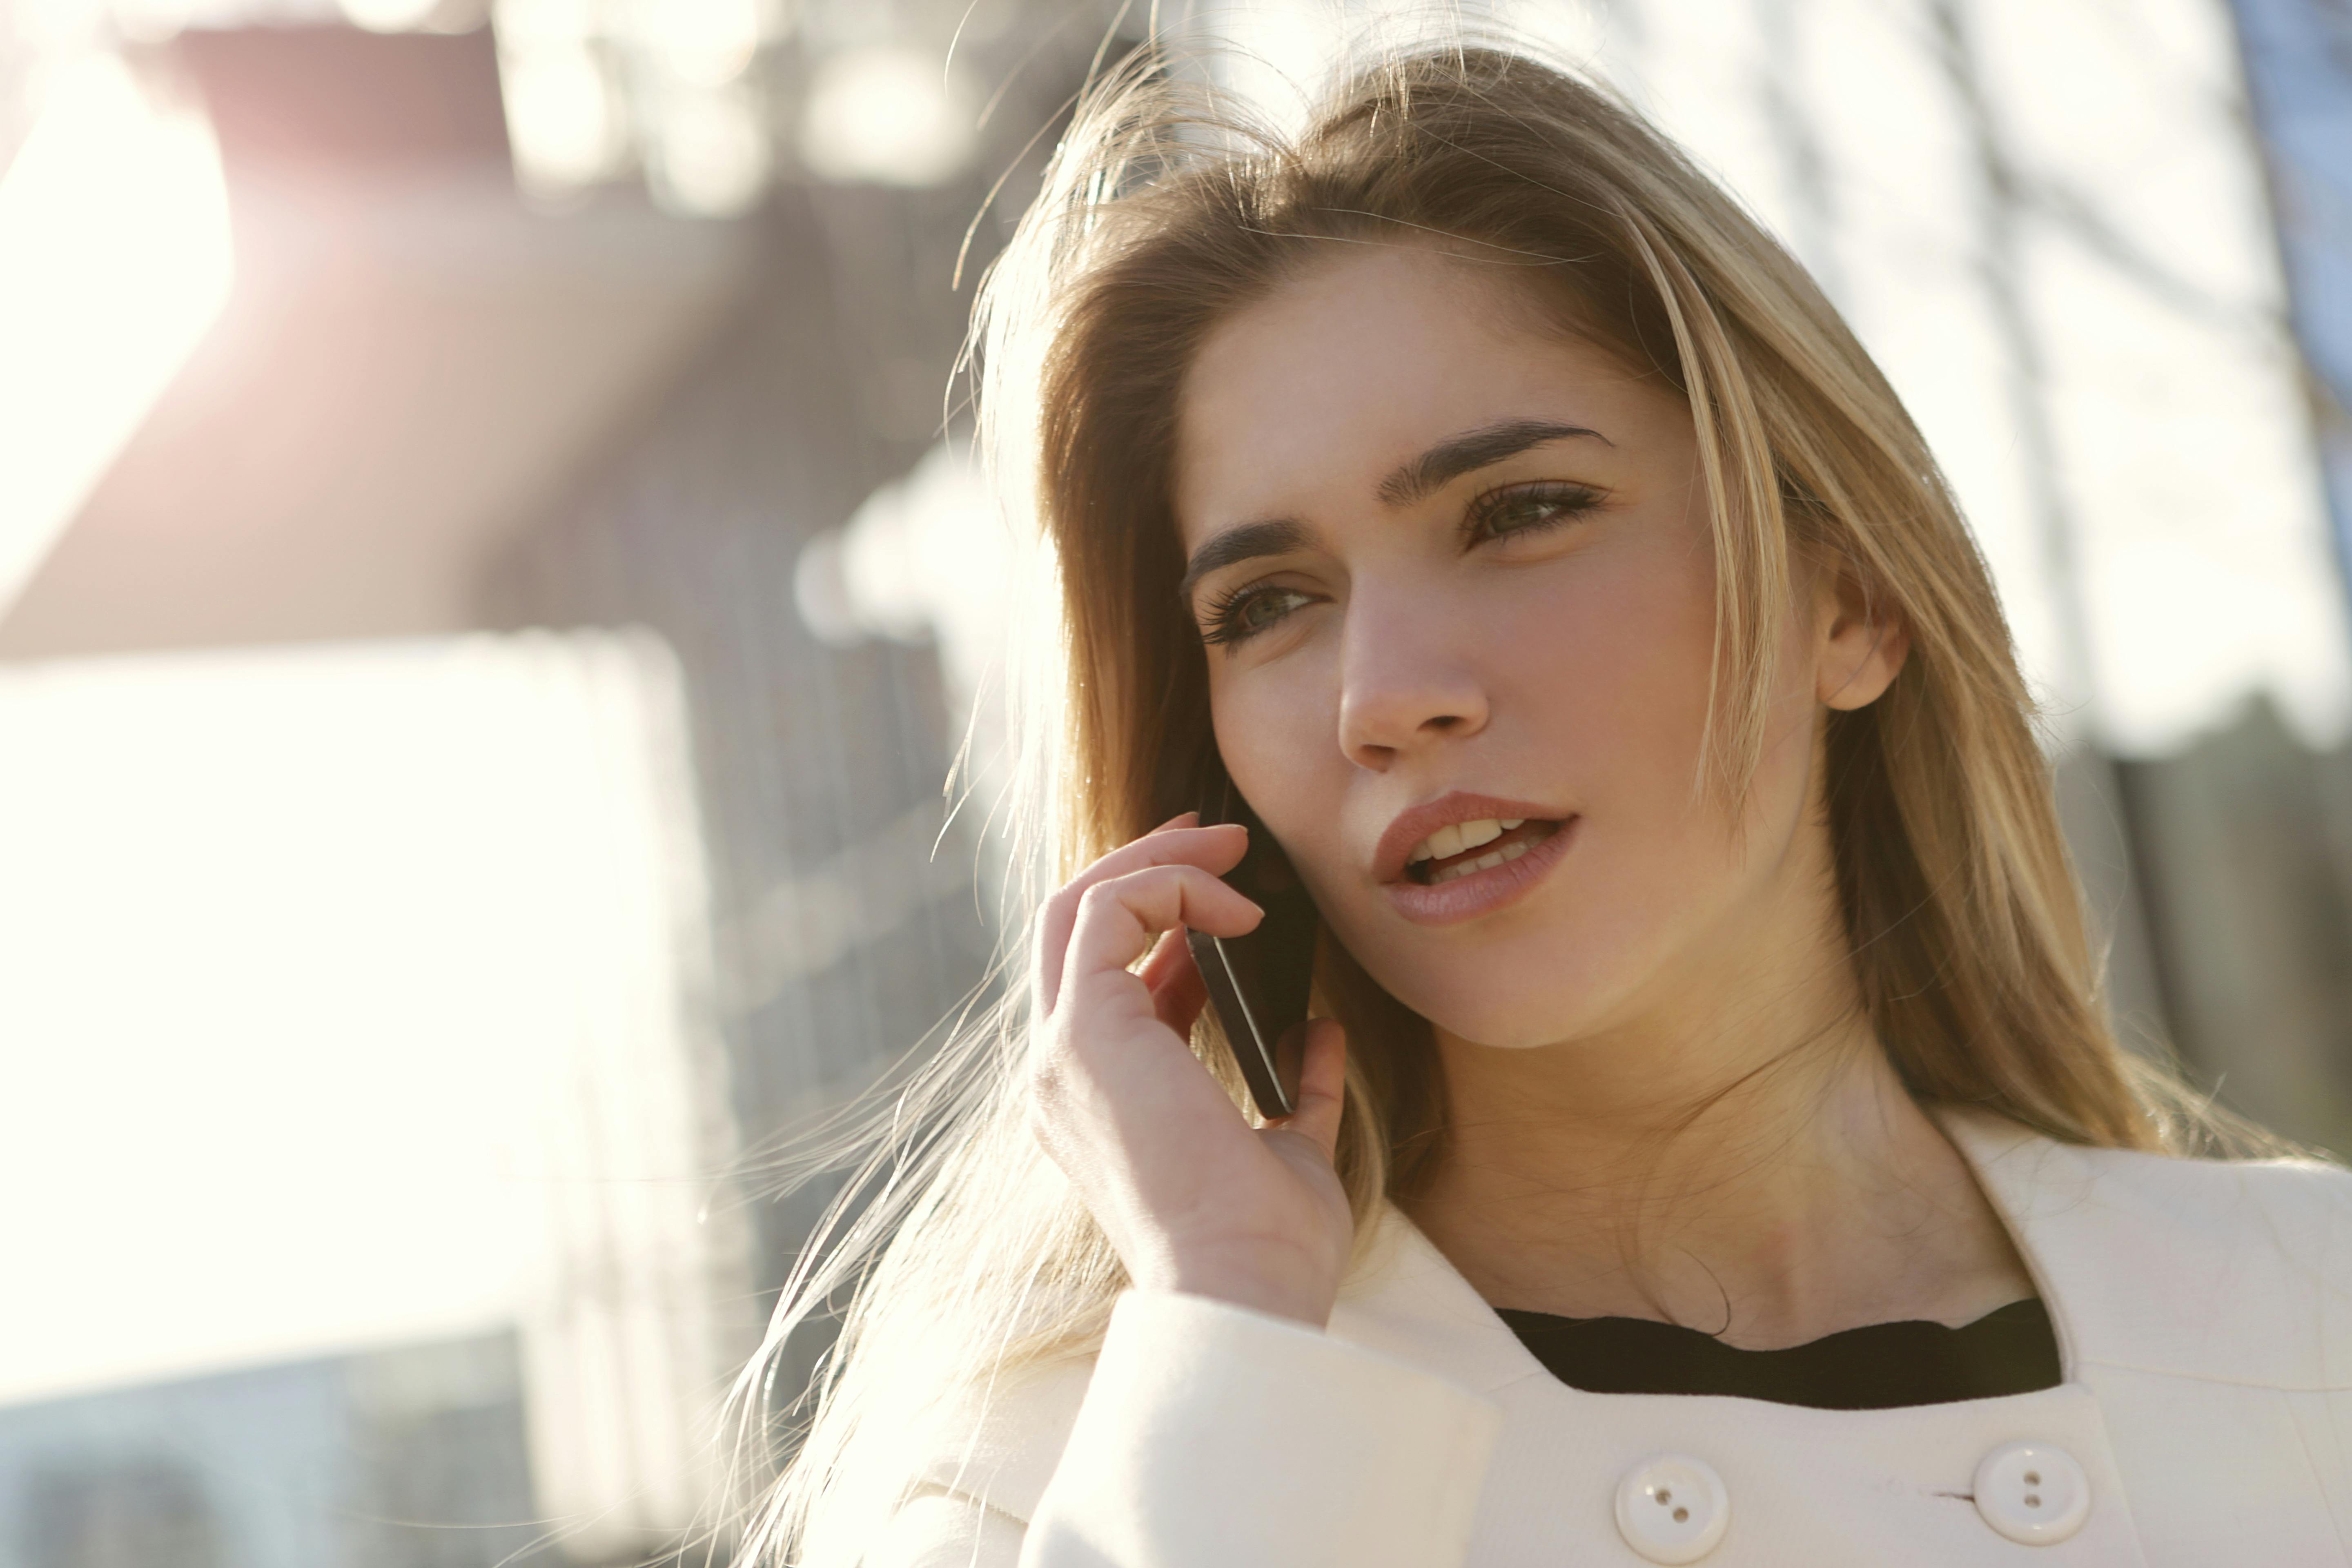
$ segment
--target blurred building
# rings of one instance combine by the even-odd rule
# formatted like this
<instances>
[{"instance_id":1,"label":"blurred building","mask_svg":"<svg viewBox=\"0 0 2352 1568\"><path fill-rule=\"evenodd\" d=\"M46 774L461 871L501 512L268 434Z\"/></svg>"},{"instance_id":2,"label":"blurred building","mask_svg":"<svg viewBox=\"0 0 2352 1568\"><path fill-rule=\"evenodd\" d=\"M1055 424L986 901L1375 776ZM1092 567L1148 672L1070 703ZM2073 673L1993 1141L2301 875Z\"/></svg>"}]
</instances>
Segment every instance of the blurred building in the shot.
<instances>
[{"instance_id":1,"label":"blurred building","mask_svg":"<svg viewBox=\"0 0 2352 1568\"><path fill-rule=\"evenodd\" d=\"M364 1568L454 1568L557 1562L528 1512L530 1488L517 1345L511 1333L288 1363L0 1410L0 1539L11 1542L5 1561L36 1568L135 1563L152 1568L308 1568L329 1563Z\"/></svg>"},{"instance_id":2,"label":"blurred building","mask_svg":"<svg viewBox=\"0 0 2352 1568\"><path fill-rule=\"evenodd\" d=\"M725 1454L713 1418L823 1194L786 1208L760 1199L764 1149L913 1048L980 983L993 937L969 839L941 837L956 716L926 625L806 626L793 598L801 550L931 451L969 299L945 286L968 242L983 263L1022 192L971 235L991 185L1081 79L1096 34L974 26L961 68L1009 78L992 129L908 136L961 7L902 18L677 15L686 43L613 9L544 7L491 31L422 13L373 33L320 6L116 8L113 44L40 68L96 133L28 142L18 170L64 166L79 195L35 213L94 255L121 257L122 224L89 216L89 146L183 196L183 221L80 286L93 325L77 336L45 318L34 341L119 347L112 384L79 392L104 453L18 437L25 476L0 514L0 574L21 585L0 625L0 937L16 952L83 957L0 1010L62 1121L1 1155L30 1185L103 1180L105 1200L75 1205L86 1232L26 1240L68 1274L33 1331L59 1349L0 1356L0 1563L501 1563L521 1549L583 1562L629 1562L700 1530ZM379 1360L496 1340L508 1382L468 1418L509 1445L470 1493L389 1479L342 1390ZM839 182L770 162L731 174L726 104L760 82L765 115L808 99L837 57L856 89L803 137ZM119 295L168 285L214 244L222 296L182 288L176 358L113 320ZM616 149L565 164L546 142L607 112ZM109 1142L179 1178L154 1197L113 1173ZM627 94L677 89L696 142ZM27 426L68 425L52 387ZM176 1287L152 1305L133 1282L162 1271ZM110 890L61 910L61 887Z\"/></svg>"},{"instance_id":3,"label":"blurred building","mask_svg":"<svg viewBox=\"0 0 2352 1568\"><path fill-rule=\"evenodd\" d=\"M1013 574L943 398L976 275L1017 214L1068 96L1138 13L1085 0L0 0L0 1043L16 1091L0 1109L0 1189L44 1194L0 1212L0 1248L49 1281L0 1351L0 1566L627 1562L692 1532L719 1464L709 1416L825 1194L766 1203L760 1175L780 1136L839 1105L983 984L995 912L979 844L941 797ZM2352 661L2319 452L2342 429L2343 137L2342 16L2319 0L2240 0L2245 55L2223 0L1635 0L1496 5L1461 8L1570 47L1688 141L1822 275L1927 427L1983 536L2040 689L2128 1027L2283 1131L2352 1151ZM1156 8L1229 89L1284 114L1347 42L1412 28L1426 7L1267 1Z\"/></svg>"}]
</instances>

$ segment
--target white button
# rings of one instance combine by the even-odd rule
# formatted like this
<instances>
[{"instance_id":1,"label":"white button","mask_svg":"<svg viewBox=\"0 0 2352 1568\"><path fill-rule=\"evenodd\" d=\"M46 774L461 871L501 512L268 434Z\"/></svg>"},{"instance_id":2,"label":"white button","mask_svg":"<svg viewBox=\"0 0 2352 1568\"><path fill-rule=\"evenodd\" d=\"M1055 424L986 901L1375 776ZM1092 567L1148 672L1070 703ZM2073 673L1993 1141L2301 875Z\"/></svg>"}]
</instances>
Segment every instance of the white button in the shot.
<instances>
[{"instance_id":1,"label":"white button","mask_svg":"<svg viewBox=\"0 0 2352 1568\"><path fill-rule=\"evenodd\" d=\"M1994 1530L2011 1541L2027 1544L2053 1544L2076 1534L2089 1514L2092 1500L2087 1477L2079 1464L2064 1451L2045 1443L2012 1443L1989 1454L1979 1466L1974 1481L1974 1500L1980 1515Z\"/></svg>"},{"instance_id":2,"label":"white button","mask_svg":"<svg viewBox=\"0 0 2352 1568\"><path fill-rule=\"evenodd\" d=\"M1689 1564L1701 1559L1721 1541L1727 1526L1730 1500L1719 1475L1703 1462L1680 1456L1660 1455L1641 1461L1622 1478L1617 1490L1614 1517L1626 1543L1650 1562L1664 1564Z\"/></svg>"}]
</instances>

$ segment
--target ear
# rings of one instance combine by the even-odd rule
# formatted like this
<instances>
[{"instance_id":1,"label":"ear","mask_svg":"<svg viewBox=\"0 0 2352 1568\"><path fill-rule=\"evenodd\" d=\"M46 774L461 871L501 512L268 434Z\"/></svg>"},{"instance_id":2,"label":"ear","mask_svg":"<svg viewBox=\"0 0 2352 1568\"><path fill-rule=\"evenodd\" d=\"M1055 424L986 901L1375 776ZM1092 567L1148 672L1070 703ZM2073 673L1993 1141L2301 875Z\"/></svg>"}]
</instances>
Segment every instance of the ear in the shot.
<instances>
[{"instance_id":1,"label":"ear","mask_svg":"<svg viewBox=\"0 0 2352 1568\"><path fill-rule=\"evenodd\" d=\"M1822 573L1817 585L1815 666L1817 700L1832 710L1852 710L1866 707L1885 693L1901 669L1908 650L1908 630L1888 605L1874 601L1855 574L1842 565Z\"/></svg>"}]
</instances>

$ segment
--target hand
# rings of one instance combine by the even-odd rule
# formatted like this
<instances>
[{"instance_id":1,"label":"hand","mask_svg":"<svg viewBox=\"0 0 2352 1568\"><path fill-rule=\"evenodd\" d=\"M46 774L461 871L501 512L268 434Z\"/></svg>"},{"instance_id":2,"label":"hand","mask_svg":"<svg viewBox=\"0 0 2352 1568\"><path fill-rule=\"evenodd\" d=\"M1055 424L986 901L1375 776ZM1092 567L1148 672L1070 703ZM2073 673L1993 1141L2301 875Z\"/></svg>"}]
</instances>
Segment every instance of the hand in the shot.
<instances>
[{"instance_id":1,"label":"hand","mask_svg":"<svg viewBox=\"0 0 2352 1568\"><path fill-rule=\"evenodd\" d=\"M1243 858L1247 831L1237 825L1199 827L1191 813L1104 857L1049 900L1038 917L1034 965L1033 1125L1044 1147L1076 1186L1138 1286L1206 1296L1323 1327L1352 1248L1352 1215L1332 1163L1343 1101L1345 1039L1336 1021L1316 1020L1306 1027L1295 1115L1255 1129L1190 1049L1187 1037L1205 998L1183 934L1187 927L1225 938L1245 934L1263 918L1258 906L1218 879ZM1139 973L1128 967L1150 953Z\"/></svg>"}]
</instances>

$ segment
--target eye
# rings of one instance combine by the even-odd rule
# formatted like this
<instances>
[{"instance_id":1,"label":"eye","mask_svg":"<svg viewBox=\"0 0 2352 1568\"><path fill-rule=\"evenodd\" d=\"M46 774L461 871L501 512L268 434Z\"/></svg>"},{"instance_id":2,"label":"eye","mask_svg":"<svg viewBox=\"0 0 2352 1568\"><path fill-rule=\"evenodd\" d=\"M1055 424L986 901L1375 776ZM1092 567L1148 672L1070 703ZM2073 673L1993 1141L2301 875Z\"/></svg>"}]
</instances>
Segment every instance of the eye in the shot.
<instances>
[{"instance_id":1,"label":"eye","mask_svg":"<svg viewBox=\"0 0 2352 1568\"><path fill-rule=\"evenodd\" d=\"M1269 629L1313 599L1302 590L1261 583L1244 585L1216 596L1202 617L1202 638L1209 645L1234 645Z\"/></svg>"},{"instance_id":2,"label":"eye","mask_svg":"<svg viewBox=\"0 0 2352 1568\"><path fill-rule=\"evenodd\" d=\"M1590 486L1549 480L1486 492L1472 501L1464 520L1464 530L1472 543L1561 527L1581 519L1601 506L1603 493Z\"/></svg>"}]
</instances>

